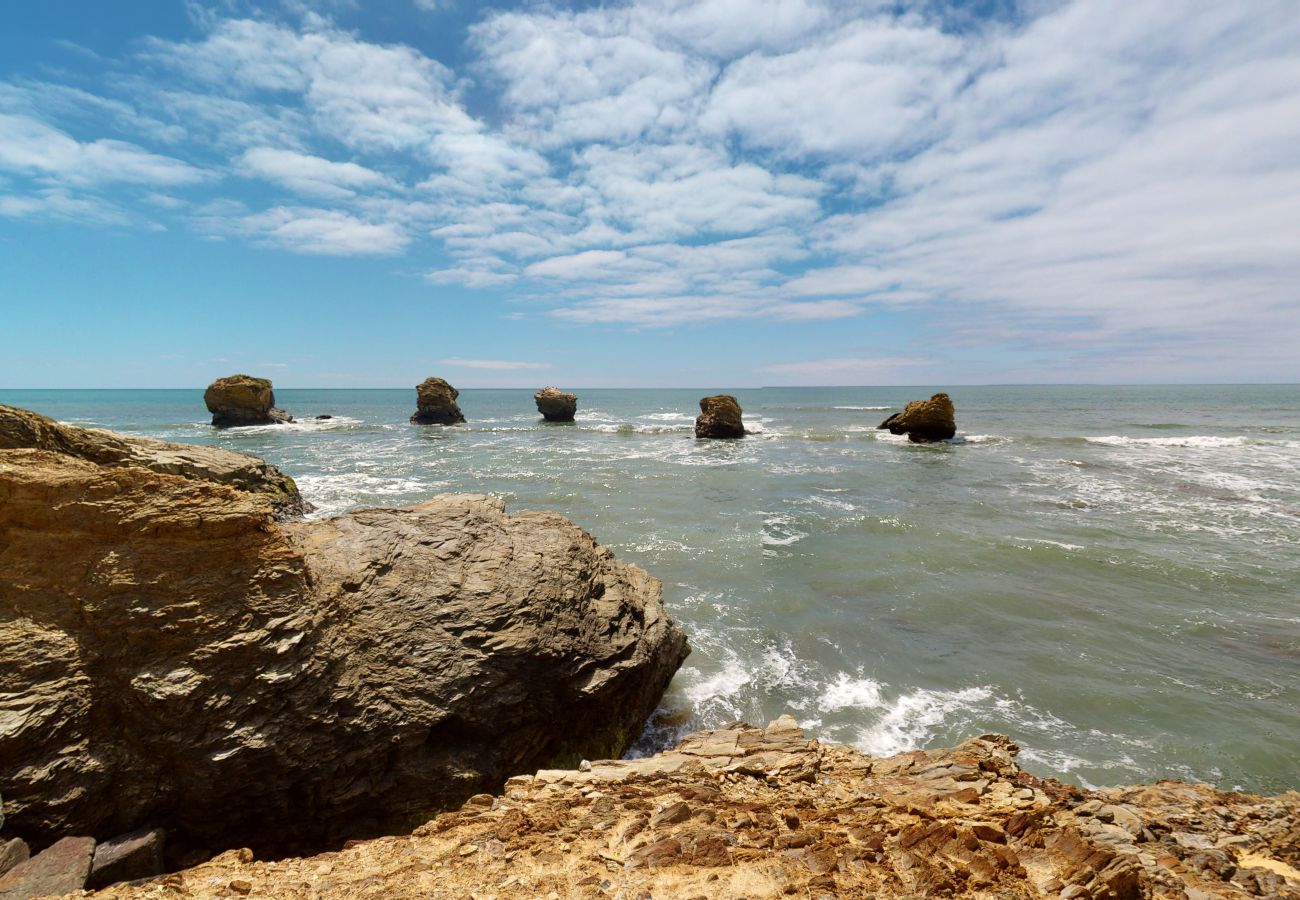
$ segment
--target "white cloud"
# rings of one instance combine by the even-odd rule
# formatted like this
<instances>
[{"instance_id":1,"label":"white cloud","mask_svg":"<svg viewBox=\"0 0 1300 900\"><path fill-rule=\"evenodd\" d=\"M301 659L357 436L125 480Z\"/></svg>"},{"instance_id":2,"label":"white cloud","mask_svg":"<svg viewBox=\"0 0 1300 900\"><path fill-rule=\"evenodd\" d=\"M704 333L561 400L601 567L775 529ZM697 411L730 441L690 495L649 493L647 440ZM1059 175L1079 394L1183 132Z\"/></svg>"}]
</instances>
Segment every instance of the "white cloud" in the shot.
<instances>
[{"instance_id":1,"label":"white cloud","mask_svg":"<svg viewBox=\"0 0 1300 900\"><path fill-rule=\"evenodd\" d=\"M369 222L339 211L314 208L278 207L266 211L241 217L212 216L206 219L207 227L216 233L235 234L248 237L258 242L304 254L349 256L354 255L391 255L403 250L410 240L400 227L390 222Z\"/></svg>"},{"instance_id":2,"label":"white cloud","mask_svg":"<svg viewBox=\"0 0 1300 900\"><path fill-rule=\"evenodd\" d=\"M29 116L0 114L0 169L47 177L72 185L90 185L106 182L126 182L168 187L193 184L210 177L203 170L173 158L151 153L136 145L114 140L99 140L83 143L60 130Z\"/></svg>"},{"instance_id":3,"label":"white cloud","mask_svg":"<svg viewBox=\"0 0 1300 900\"><path fill-rule=\"evenodd\" d=\"M453 367L488 370L537 370L551 368L550 364L521 361L483 359L468 359L456 357L437 360L439 364Z\"/></svg>"},{"instance_id":4,"label":"white cloud","mask_svg":"<svg viewBox=\"0 0 1300 900\"><path fill-rule=\"evenodd\" d=\"M372 188L392 188L396 185L385 176L352 162L340 163L293 151L264 147L247 150L239 160L245 173L281 184L300 193L336 199L354 197L357 190Z\"/></svg>"}]
</instances>

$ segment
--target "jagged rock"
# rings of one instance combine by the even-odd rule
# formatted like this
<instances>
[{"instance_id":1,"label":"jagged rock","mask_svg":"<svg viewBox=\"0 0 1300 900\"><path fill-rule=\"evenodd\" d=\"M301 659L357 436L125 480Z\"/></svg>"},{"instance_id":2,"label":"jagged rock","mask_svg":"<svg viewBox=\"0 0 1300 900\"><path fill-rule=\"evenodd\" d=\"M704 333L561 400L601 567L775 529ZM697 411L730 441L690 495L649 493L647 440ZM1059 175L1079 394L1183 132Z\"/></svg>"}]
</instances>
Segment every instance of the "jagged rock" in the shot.
<instances>
[{"instance_id":1,"label":"jagged rock","mask_svg":"<svg viewBox=\"0 0 1300 900\"><path fill-rule=\"evenodd\" d=\"M419 424L439 424L448 425L464 423L466 420L456 401L460 392L442 378L430 377L417 386L417 411L411 417L410 421Z\"/></svg>"},{"instance_id":2,"label":"jagged rock","mask_svg":"<svg viewBox=\"0 0 1300 900\"><path fill-rule=\"evenodd\" d=\"M894 435L907 434L910 442L923 443L952 439L956 433L953 405L947 393L937 393L929 399L909 402L902 412L892 415L879 425L877 429L887 429Z\"/></svg>"},{"instance_id":3,"label":"jagged rock","mask_svg":"<svg viewBox=\"0 0 1300 900\"><path fill-rule=\"evenodd\" d=\"M212 417L212 425L221 428L274 424L293 422L293 417L283 410L276 407L271 380L242 374L238 374L217 379L209 385L204 394L204 401Z\"/></svg>"},{"instance_id":4,"label":"jagged rock","mask_svg":"<svg viewBox=\"0 0 1300 900\"><path fill-rule=\"evenodd\" d=\"M46 450L0 450L0 684L4 685L0 783L11 832L37 844L72 832L110 837L146 825L167 828L169 848L246 846L271 853L399 830L539 764L618 754L630 746L686 652L685 638L663 611L660 583L641 569L621 562L568 519L541 511L507 515L501 500L445 494L413 507L358 511L325 521L277 523L264 496L132 466L106 466Z\"/></svg>"},{"instance_id":5,"label":"jagged rock","mask_svg":"<svg viewBox=\"0 0 1300 900\"><path fill-rule=\"evenodd\" d=\"M30 858L30 853L26 842L18 838L13 838L0 844L0 876L14 867Z\"/></svg>"},{"instance_id":6,"label":"jagged rock","mask_svg":"<svg viewBox=\"0 0 1300 900\"><path fill-rule=\"evenodd\" d=\"M0 900L28 900L32 898L61 895L81 890L85 885L95 845L94 839L89 837L64 837L35 856L18 864L0 878Z\"/></svg>"},{"instance_id":7,"label":"jagged rock","mask_svg":"<svg viewBox=\"0 0 1300 900\"><path fill-rule=\"evenodd\" d=\"M538 410L546 421L557 422L570 422L574 421L577 406L577 398L575 394L560 391L558 388L547 386L537 392L534 396Z\"/></svg>"},{"instance_id":8,"label":"jagged rock","mask_svg":"<svg viewBox=\"0 0 1300 900\"><path fill-rule=\"evenodd\" d=\"M165 832L161 829L141 829L98 844L95 848L91 869L86 886L92 889L102 888L115 883L161 874L164 869L164 850Z\"/></svg>"},{"instance_id":9,"label":"jagged rock","mask_svg":"<svg viewBox=\"0 0 1300 900\"><path fill-rule=\"evenodd\" d=\"M237 880L254 896L328 894L347 897L423 896L521 898L565 897L780 898L786 896L908 898L933 896L1103 898L1175 897L1241 899L1244 891L1285 898L1300 897L1295 831L1300 822L1300 793L1264 798L1174 782L1090 792L1022 772L1013 760L1019 748L1005 736L985 735L948 750L915 751L888 758L869 758L855 749L809 741L791 718L781 718L764 729L736 725L687 737L677 748L645 759L594 761L585 771L545 770L508 780L501 798L478 797L403 836L363 842L312 858L258 864L234 851L168 878L170 897L218 898ZM1146 830L1125 846L1097 840L1082 831L1081 802L1094 800L1142 821ZM1178 844L1155 837L1176 822L1221 845L1224 857L1204 862ZM144 888L124 888L116 900L152 897Z\"/></svg>"},{"instance_id":10,"label":"jagged rock","mask_svg":"<svg viewBox=\"0 0 1300 900\"><path fill-rule=\"evenodd\" d=\"M695 425L695 437L700 438L719 438L726 439L741 438L746 434L742 419L742 411L735 397L730 395L714 395L705 397L700 400L701 415L697 417Z\"/></svg>"},{"instance_id":11,"label":"jagged rock","mask_svg":"<svg viewBox=\"0 0 1300 900\"><path fill-rule=\"evenodd\" d=\"M299 517L312 508L303 499L294 481L275 467L254 456L222 449L175 443L62 424L33 412L0 404L0 449L42 449L72 456L109 467L136 467L196 480L228 485L239 490L264 496L269 500L279 518Z\"/></svg>"}]
</instances>

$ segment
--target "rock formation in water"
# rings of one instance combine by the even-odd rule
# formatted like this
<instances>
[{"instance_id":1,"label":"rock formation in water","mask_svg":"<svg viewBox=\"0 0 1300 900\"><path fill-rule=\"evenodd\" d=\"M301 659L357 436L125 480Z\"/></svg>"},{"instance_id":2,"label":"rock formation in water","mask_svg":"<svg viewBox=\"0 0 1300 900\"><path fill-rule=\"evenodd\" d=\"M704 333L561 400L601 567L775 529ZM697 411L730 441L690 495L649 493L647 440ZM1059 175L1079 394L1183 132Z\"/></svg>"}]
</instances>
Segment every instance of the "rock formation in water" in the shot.
<instances>
[{"instance_id":1,"label":"rock formation in water","mask_svg":"<svg viewBox=\"0 0 1300 900\"><path fill-rule=\"evenodd\" d=\"M166 828L173 849L251 846L268 853L310 849L410 827L521 770L622 753L635 738L687 651L684 636L663 610L660 583L641 569L621 562L568 519L541 511L507 515L501 500L447 494L408 508L362 510L324 521L277 523L266 495L133 465L106 464L45 449L0 449L0 795L4 798L7 831L38 848L69 834L108 838L139 828Z\"/></svg>"},{"instance_id":2,"label":"rock formation in water","mask_svg":"<svg viewBox=\"0 0 1300 900\"><path fill-rule=\"evenodd\" d=\"M911 442L926 443L950 439L956 435L954 407L947 393L937 393L929 399L909 402L902 412L892 415L879 425L877 429L888 429L892 434L899 435L906 434Z\"/></svg>"},{"instance_id":3,"label":"rock formation in water","mask_svg":"<svg viewBox=\"0 0 1300 900\"><path fill-rule=\"evenodd\" d=\"M713 438L730 439L744 437L746 433L743 425L741 408L734 396L722 394L704 397L700 401L701 414L697 418L695 424L695 437L700 438Z\"/></svg>"},{"instance_id":4,"label":"rock formation in water","mask_svg":"<svg viewBox=\"0 0 1300 900\"><path fill-rule=\"evenodd\" d=\"M283 410L276 407L271 380L238 374L218 379L209 385L204 394L204 401L212 417L212 425L221 428L274 424L293 422L293 417Z\"/></svg>"},{"instance_id":5,"label":"rock formation in water","mask_svg":"<svg viewBox=\"0 0 1300 900\"><path fill-rule=\"evenodd\" d=\"M575 394L560 391L557 387L547 386L537 392L534 397L538 410L547 422L574 422L577 404L577 398Z\"/></svg>"},{"instance_id":6,"label":"rock formation in water","mask_svg":"<svg viewBox=\"0 0 1300 900\"><path fill-rule=\"evenodd\" d=\"M61 424L36 413L0 404L0 449L36 449L56 452L108 467L135 467L197 481L213 482L265 497L271 504L277 517L283 519L299 517L311 509L301 496L294 481L275 467L253 456L224 449L174 443Z\"/></svg>"},{"instance_id":7,"label":"rock formation in water","mask_svg":"<svg viewBox=\"0 0 1300 900\"><path fill-rule=\"evenodd\" d=\"M411 416L410 421L419 424L437 424L448 425L464 423L466 420L456 401L460 393L442 378L430 377L417 386L417 411Z\"/></svg>"},{"instance_id":8,"label":"rock formation in water","mask_svg":"<svg viewBox=\"0 0 1300 900\"><path fill-rule=\"evenodd\" d=\"M672 751L644 759L593 763L575 771L543 771L509 780L501 796L475 795L458 811L440 815L407 836L387 837L312 858L257 862L248 850L235 850L163 881L169 897L284 896L392 897L599 898L882 898L953 897L1098 899L1300 897L1300 793L1267 798L1168 781L1143 787L1088 791L1025 773L1013 762L1017 746L1000 735L972 739L951 750L916 751L889 758L870 758L852 748L807 741L794 721L784 717L763 729L740 725L690 736ZM157 881L136 887L120 886L111 896L120 900L157 897Z\"/></svg>"}]
</instances>

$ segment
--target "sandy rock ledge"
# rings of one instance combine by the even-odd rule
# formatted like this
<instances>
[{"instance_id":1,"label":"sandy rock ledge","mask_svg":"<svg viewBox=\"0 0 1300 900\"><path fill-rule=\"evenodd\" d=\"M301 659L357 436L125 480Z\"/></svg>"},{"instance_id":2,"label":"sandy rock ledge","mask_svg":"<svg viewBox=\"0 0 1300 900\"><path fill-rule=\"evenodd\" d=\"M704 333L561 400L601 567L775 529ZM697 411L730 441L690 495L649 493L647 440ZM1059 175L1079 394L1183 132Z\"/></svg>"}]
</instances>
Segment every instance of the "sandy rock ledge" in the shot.
<instances>
[{"instance_id":1,"label":"sandy rock ledge","mask_svg":"<svg viewBox=\"0 0 1300 900\"><path fill-rule=\"evenodd\" d=\"M492 898L722 900L729 898L876 898L950 896L1000 898L1300 898L1300 793L1264 798L1175 782L1090 792L1022 772L1012 760L1018 747L1001 735L972 739L951 750L918 751L886 759L872 759L850 748L809 742L792 719L783 718L762 729L741 725L690 736L674 750L645 759L583 764L578 770L546 770L509 780L501 796L480 795L403 836L356 843L339 852L264 864L246 850L233 850L205 864L146 883L103 891L96 898L364 898L409 897L485 900Z\"/></svg>"}]
</instances>

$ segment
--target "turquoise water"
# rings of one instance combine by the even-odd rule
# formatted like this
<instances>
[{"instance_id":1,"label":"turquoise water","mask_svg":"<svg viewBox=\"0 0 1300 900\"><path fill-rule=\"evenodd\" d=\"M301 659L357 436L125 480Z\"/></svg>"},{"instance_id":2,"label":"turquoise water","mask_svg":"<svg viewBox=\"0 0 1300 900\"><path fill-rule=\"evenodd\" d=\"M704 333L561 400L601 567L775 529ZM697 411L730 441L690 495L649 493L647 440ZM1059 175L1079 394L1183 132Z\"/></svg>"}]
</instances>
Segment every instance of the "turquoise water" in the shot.
<instances>
[{"instance_id":1,"label":"turquoise water","mask_svg":"<svg viewBox=\"0 0 1300 900\"><path fill-rule=\"evenodd\" d=\"M954 443L917 447L873 428L881 419L931 388L772 389L736 391L756 436L740 442L695 442L690 432L700 390L581 390L577 426L539 424L529 391L463 391L468 427L411 426L415 391L280 390L279 404L301 418L332 413L332 421L218 432L208 426L200 391L0 391L0 400L80 424L252 452L286 469L324 516L358 506L407 504L445 490L501 494L512 508L558 509L664 581L667 606L690 634L693 650L640 747L649 750L682 730L791 713L819 736L879 753L946 744L990 730L1013 735L1030 770L1096 786L1176 776L1268 792L1300 786L1300 389L1295 386L1173 387L989 387L952 389L960 433Z\"/></svg>"}]
</instances>

